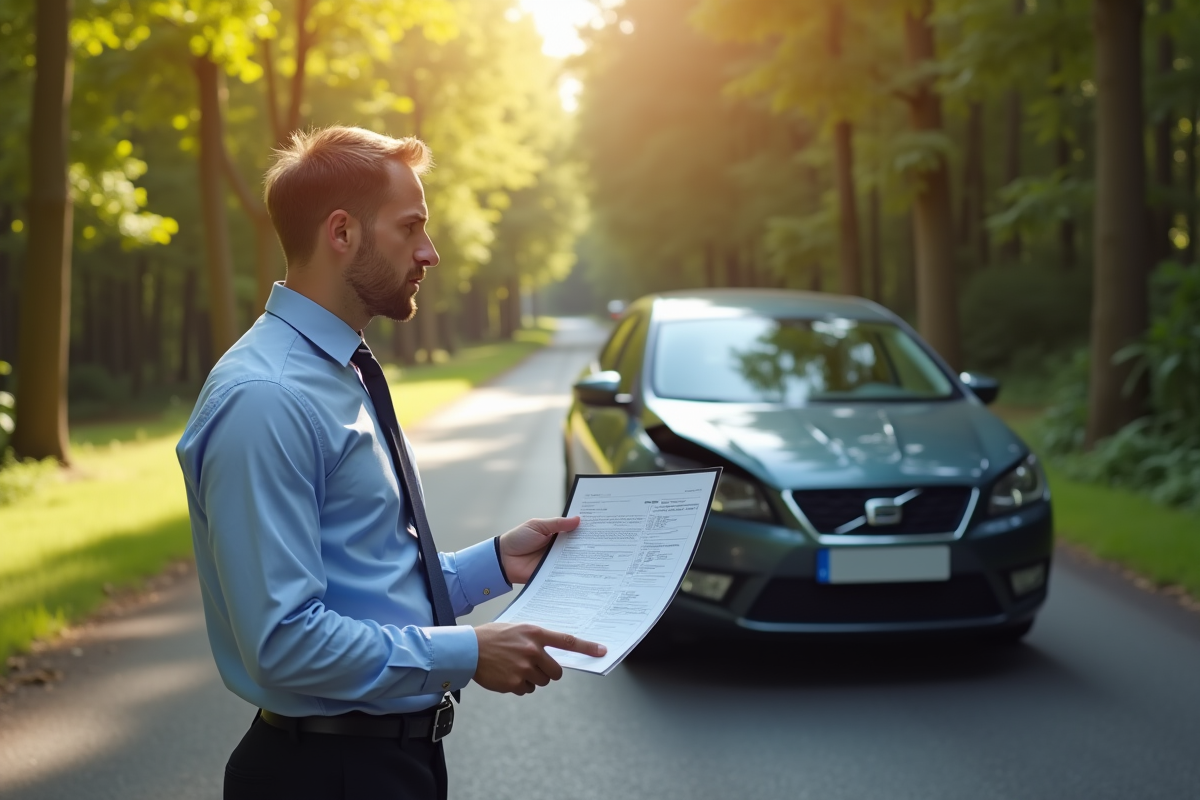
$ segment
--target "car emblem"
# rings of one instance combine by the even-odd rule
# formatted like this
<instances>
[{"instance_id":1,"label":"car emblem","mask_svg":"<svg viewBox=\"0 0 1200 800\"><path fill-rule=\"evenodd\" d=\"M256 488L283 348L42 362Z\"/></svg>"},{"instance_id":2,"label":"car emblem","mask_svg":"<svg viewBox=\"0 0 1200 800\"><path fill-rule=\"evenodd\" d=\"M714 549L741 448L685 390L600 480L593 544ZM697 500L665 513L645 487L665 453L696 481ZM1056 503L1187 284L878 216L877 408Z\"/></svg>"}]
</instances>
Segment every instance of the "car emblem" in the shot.
<instances>
[{"instance_id":1,"label":"car emblem","mask_svg":"<svg viewBox=\"0 0 1200 800\"><path fill-rule=\"evenodd\" d=\"M902 518L902 506L898 505L893 498L874 498L866 501L865 506L866 523L871 526L888 526L900 524Z\"/></svg>"},{"instance_id":2,"label":"car emblem","mask_svg":"<svg viewBox=\"0 0 1200 800\"><path fill-rule=\"evenodd\" d=\"M836 534L847 534L865 525L880 527L898 525L902 520L902 506L923 493L921 489L915 488L893 498L873 498L866 501L864 514L840 526L833 531Z\"/></svg>"}]
</instances>

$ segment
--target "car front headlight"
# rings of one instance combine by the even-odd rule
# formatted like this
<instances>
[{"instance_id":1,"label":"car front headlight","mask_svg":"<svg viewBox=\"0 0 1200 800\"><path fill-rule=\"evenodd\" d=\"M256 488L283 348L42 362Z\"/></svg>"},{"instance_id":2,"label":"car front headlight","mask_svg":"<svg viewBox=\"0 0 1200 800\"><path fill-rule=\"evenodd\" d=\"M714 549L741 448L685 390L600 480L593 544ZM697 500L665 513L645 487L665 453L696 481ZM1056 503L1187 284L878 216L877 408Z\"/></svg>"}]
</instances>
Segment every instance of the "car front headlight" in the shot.
<instances>
[{"instance_id":1,"label":"car front headlight","mask_svg":"<svg viewBox=\"0 0 1200 800\"><path fill-rule=\"evenodd\" d=\"M998 515L1016 510L1036 501L1044 499L1047 487L1045 476L1036 457L1031 454L998 480L993 488L989 499L988 510L990 515Z\"/></svg>"},{"instance_id":2,"label":"car front headlight","mask_svg":"<svg viewBox=\"0 0 1200 800\"><path fill-rule=\"evenodd\" d=\"M713 511L745 519L770 522L774 520L774 515L761 489L753 482L724 471L718 483L711 507Z\"/></svg>"}]
</instances>

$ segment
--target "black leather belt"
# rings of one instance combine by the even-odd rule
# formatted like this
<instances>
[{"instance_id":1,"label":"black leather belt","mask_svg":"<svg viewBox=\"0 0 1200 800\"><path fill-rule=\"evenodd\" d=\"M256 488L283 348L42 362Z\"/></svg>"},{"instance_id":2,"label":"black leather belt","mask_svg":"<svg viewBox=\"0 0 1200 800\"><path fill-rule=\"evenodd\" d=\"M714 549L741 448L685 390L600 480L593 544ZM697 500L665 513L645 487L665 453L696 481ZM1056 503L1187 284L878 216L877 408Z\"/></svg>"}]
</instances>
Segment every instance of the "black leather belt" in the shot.
<instances>
[{"instance_id":1,"label":"black leather belt","mask_svg":"<svg viewBox=\"0 0 1200 800\"><path fill-rule=\"evenodd\" d=\"M447 696L437 706L423 711L406 714L371 715L364 712L354 712L333 716L288 717L264 709L260 710L260 718L266 723L294 734L298 732L387 738L422 739L438 742L451 732L454 718L454 707Z\"/></svg>"}]
</instances>

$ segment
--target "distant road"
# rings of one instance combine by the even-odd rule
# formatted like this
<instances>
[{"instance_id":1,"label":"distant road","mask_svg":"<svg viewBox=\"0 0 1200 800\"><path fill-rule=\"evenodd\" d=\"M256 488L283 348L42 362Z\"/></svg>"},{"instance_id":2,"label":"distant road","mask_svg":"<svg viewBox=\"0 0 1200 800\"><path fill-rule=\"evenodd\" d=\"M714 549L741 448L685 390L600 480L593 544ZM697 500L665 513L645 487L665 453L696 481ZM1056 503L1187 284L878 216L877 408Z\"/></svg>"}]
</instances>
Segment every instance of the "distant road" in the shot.
<instances>
[{"instance_id":1,"label":"distant road","mask_svg":"<svg viewBox=\"0 0 1200 800\"><path fill-rule=\"evenodd\" d=\"M914 800L1200 799L1200 618L1105 572L1060 556L1053 576L1050 601L1025 645L1003 651L959 647L833 648L826 645L696 646L662 663L625 665L606 678L575 675L521 699L468 689L448 744L452 799L557 800L780 798ZM254 713L222 687L212 667L193 578L165 593L162 603L104 626L83 643L83 656L60 655L69 673L53 692L32 691L0 714L0 798L219 798L223 762ZM412 432L436 534L443 549L455 549L500 532L528 517L553 515L562 510L562 424L571 380L595 352L602 332L583 321L570 323L551 346L490 386L476 391ZM501 610L501 600L472 614L471 622L486 621Z\"/></svg>"}]
</instances>

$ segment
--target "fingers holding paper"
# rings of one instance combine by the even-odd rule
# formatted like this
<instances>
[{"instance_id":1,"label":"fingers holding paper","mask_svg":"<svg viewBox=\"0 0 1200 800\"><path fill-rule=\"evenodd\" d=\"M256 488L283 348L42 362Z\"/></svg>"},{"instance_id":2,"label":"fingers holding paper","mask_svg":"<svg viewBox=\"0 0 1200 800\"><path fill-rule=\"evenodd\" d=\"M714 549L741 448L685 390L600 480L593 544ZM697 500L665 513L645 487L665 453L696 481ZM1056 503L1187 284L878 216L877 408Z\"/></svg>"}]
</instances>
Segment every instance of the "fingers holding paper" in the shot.
<instances>
[{"instance_id":1,"label":"fingers holding paper","mask_svg":"<svg viewBox=\"0 0 1200 800\"><path fill-rule=\"evenodd\" d=\"M553 542L555 534L573 531L579 526L580 516L532 519L498 537L504 570L510 582L516 584L527 583L540 562L546 549Z\"/></svg>"},{"instance_id":2,"label":"fingers holding paper","mask_svg":"<svg viewBox=\"0 0 1200 800\"><path fill-rule=\"evenodd\" d=\"M529 624L488 623L475 628L479 649L478 665L473 679L481 686L492 691L523 695L562 677L563 669L546 651L547 646L595 657L603 656L608 650L603 645Z\"/></svg>"}]
</instances>

